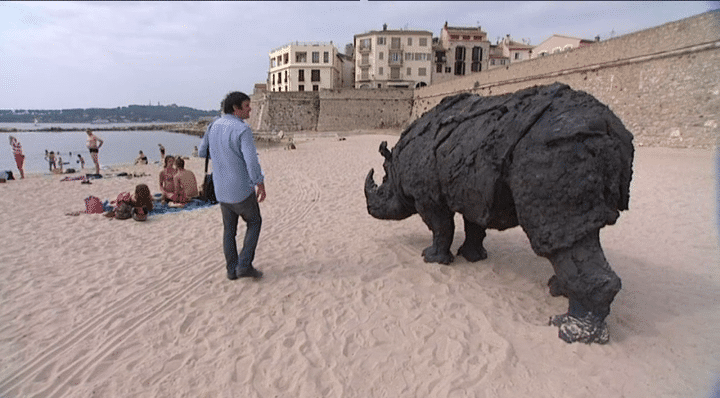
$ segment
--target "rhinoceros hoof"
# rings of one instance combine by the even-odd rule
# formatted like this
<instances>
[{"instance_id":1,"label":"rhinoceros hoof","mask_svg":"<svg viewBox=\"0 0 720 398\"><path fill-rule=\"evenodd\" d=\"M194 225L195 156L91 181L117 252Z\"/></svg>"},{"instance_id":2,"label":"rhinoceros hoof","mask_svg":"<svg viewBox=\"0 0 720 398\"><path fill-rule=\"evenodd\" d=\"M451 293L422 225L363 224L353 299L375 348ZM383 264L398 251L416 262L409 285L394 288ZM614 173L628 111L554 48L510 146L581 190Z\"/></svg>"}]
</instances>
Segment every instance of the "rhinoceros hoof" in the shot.
<instances>
[{"instance_id":1,"label":"rhinoceros hoof","mask_svg":"<svg viewBox=\"0 0 720 398\"><path fill-rule=\"evenodd\" d=\"M430 263L438 263L447 265L453 262L454 258L450 252L442 253L438 253L436 249L432 245L423 250L422 255L424 257L424 261Z\"/></svg>"},{"instance_id":2,"label":"rhinoceros hoof","mask_svg":"<svg viewBox=\"0 0 720 398\"><path fill-rule=\"evenodd\" d=\"M599 321L590 313L581 319L568 314L558 315L550 317L549 324L559 327L558 336L567 343L580 342L588 344L594 343L605 344L609 342L609 335L607 329L606 321Z\"/></svg>"},{"instance_id":3,"label":"rhinoceros hoof","mask_svg":"<svg viewBox=\"0 0 720 398\"><path fill-rule=\"evenodd\" d=\"M458 256L463 256L467 261L474 262L486 259L487 257L487 252L482 246L479 250L475 247L463 245L458 249Z\"/></svg>"}]
</instances>

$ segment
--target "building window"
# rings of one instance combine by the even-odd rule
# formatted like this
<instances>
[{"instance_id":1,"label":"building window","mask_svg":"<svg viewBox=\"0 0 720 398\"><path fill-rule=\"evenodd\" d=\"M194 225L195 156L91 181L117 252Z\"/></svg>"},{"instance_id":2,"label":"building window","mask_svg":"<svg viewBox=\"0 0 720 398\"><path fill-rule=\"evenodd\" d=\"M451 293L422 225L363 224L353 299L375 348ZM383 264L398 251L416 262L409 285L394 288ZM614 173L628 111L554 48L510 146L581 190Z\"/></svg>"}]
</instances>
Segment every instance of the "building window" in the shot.
<instances>
[{"instance_id":1,"label":"building window","mask_svg":"<svg viewBox=\"0 0 720 398\"><path fill-rule=\"evenodd\" d=\"M426 68L419 68L418 71L418 76L425 76L427 75L427 71Z\"/></svg>"},{"instance_id":2,"label":"building window","mask_svg":"<svg viewBox=\"0 0 720 398\"><path fill-rule=\"evenodd\" d=\"M276 59L273 57L271 60L271 68L277 67L276 66Z\"/></svg>"},{"instance_id":3,"label":"building window","mask_svg":"<svg viewBox=\"0 0 720 398\"><path fill-rule=\"evenodd\" d=\"M284 74L284 83L287 83L288 81L288 71L286 70Z\"/></svg>"},{"instance_id":4,"label":"building window","mask_svg":"<svg viewBox=\"0 0 720 398\"><path fill-rule=\"evenodd\" d=\"M361 59L361 65L368 65L369 63L369 54L362 54Z\"/></svg>"},{"instance_id":5,"label":"building window","mask_svg":"<svg viewBox=\"0 0 720 398\"><path fill-rule=\"evenodd\" d=\"M390 61L394 63L397 63L401 61L400 53L394 52L390 54Z\"/></svg>"},{"instance_id":6,"label":"building window","mask_svg":"<svg viewBox=\"0 0 720 398\"><path fill-rule=\"evenodd\" d=\"M455 60L458 61L464 61L465 59L465 47L463 46L457 46L455 50Z\"/></svg>"},{"instance_id":7,"label":"building window","mask_svg":"<svg viewBox=\"0 0 720 398\"><path fill-rule=\"evenodd\" d=\"M289 53L285 53L283 56L283 60L284 64L288 64L289 62Z\"/></svg>"},{"instance_id":8,"label":"building window","mask_svg":"<svg viewBox=\"0 0 720 398\"><path fill-rule=\"evenodd\" d=\"M455 75L465 75L465 63L462 61L456 61L455 64Z\"/></svg>"},{"instance_id":9,"label":"building window","mask_svg":"<svg viewBox=\"0 0 720 398\"><path fill-rule=\"evenodd\" d=\"M408 46L412 46L412 37L408 37L407 40L407 44Z\"/></svg>"},{"instance_id":10,"label":"building window","mask_svg":"<svg viewBox=\"0 0 720 398\"><path fill-rule=\"evenodd\" d=\"M298 69L298 81L300 82L304 82L304 70L300 69L299 71Z\"/></svg>"},{"instance_id":11,"label":"building window","mask_svg":"<svg viewBox=\"0 0 720 398\"><path fill-rule=\"evenodd\" d=\"M382 84L380 83L378 83L377 86L377 88L382 88Z\"/></svg>"},{"instance_id":12,"label":"building window","mask_svg":"<svg viewBox=\"0 0 720 398\"><path fill-rule=\"evenodd\" d=\"M407 52L406 54L405 52L405 60L408 61L412 61L413 59L413 53L411 53Z\"/></svg>"},{"instance_id":13,"label":"building window","mask_svg":"<svg viewBox=\"0 0 720 398\"><path fill-rule=\"evenodd\" d=\"M361 68L361 80L368 80L369 78L369 68Z\"/></svg>"},{"instance_id":14,"label":"building window","mask_svg":"<svg viewBox=\"0 0 720 398\"><path fill-rule=\"evenodd\" d=\"M453 40L457 40L459 39L459 35L450 35L450 39Z\"/></svg>"},{"instance_id":15,"label":"building window","mask_svg":"<svg viewBox=\"0 0 720 398\"><path fill-rule=\"evenodd\" d=\"M406 74L407 76L411 76L412 75L411 73L412 69L409 67L408 66Z\"/></svg>"},{"instance_id":16,"label":"building window","mask_svg":"<svg viewBox=\"0 0 720 398\"><path fill-rule=\"evenodd\" d=\"M383 60L384 58L384 52L379 52L378 54L378 58L379 60Z\"/></svg>"},{"instance_id":17,"label":"building window","mask_svg":"<svg viewBox=\"0 0 720 398\"><path fill-rule=\"evenodd\" d=\"M282 74L283 73L279 72L277 74L277 83L280 84L282 83Z\"/></svg>"},{"instance_id":18,"label":"building window","mask_svg":"<svg viewBox=\"0 0 720 398\"><path fill-rule=\"evenodd\" d=\"M304 85L299 85L298 87L298 91L302 91L301 92L305 91L304 89Z\"/></svg>"},{"instance_id":19,"label":"building window","mask_svg":"<svg viewBox=\"0 0 720 398\"><path fill-rule=\"evenodd\" d=\"M427 38L419 38L419 46L427 46Z\"/></svg>"},{"instance_id":20,"label":"building window","mask_svg":"<svg viewBox=\"0 0 720 398\"><path fill-rule=\"evenodd\" d=\"M514 59L519 60L521 59L521 53L517 52L514 55Z\"/></svg>"},{"instance_id":21,"label":"building window","mask_svg":"<svg viewBox=\"0 0 720 398\"><path fill-rule=\"evenodd\" d=\"M400 49L401 47L401 42L399 37L392 37L391 40L391 49Z\"/></svg>"},{"instance_id":22,"label":"building window","mask_svg":"<svg viewBox=\"0 0 720 398\"><path fill-rule=\"evenodd\" d=\"M441 64L437 64L436 67L436 73L442 73L443 71L443 65Z\"/></svg>"},{"instance_id":23,"label":"building window","mask_svg":"<svg viewBox=\"0 0 720 398\"><path fill-rule=\"evenodd\" d=\"M377 44L380 45L385 45L386 43L386 38L384 37L378 37L377 40Z\"/></svg>"},{"instance_id":24,"label":"building window","mask_svg":"<svg viewBox=\"0 0 720 398\"><path fill-rule=\"evenodd\" d=\"M314 51L313 53L312 51L312 63L319 63L319 53L318 51Z\"/></svg>"},{"instance_id":25,"label":"building window","mask_svg":"<svg viewBox=\"0 0 720 398\"><path fill-rule=\"evenodd\" d=\"M320 82L320 70L314 69L312 70L311 71L311 81L314 82ZM316 91L318 90L313 90Z\"/></svg>"},{"instance_id":26,"label":"building window","mask_svg":"<svg viewBox=\"0 0 720 398\"><path fill-rule=\"evenodd\" d=\"M384 70L383 67L379 67L378 70L378 75L382 76L384 74Z\"/></svg>"},{"instance_id":27,"label":"building window","mask_svg":"<svg viewBox=\"0 0 720 398\"><path fill-rule=\"evenodd\" d=\"M398 67L395 67L391 68L391 73L390 78L393 79L400 79L400 68Z\"/></svg>"},{"instance_id":28,"label":"building window","mask_svg":"<svg viewBox=\"0 0 720 398\"><path fill-rule=\"evenodd\" d=\"M464 35L463 38L463 40L470 40L470 36L468 35Z\"/></svg>"},{"instance_id":29,"label":"building window","mask_svg":"<svg viewBox=\"0 0 720 398\"><path fill-rule=\"evenodd\" d=\"M360 50L370 50L371 48L371 39L367 38L369 39L364 39L360 40Z\"/></svg>"},{"instance_id":30,"label":"building window","mask_svg":"<svg viewBox=\"0 0 720 398\"><path fill-rule=\"evenodd\" d=\"M313 85L313 91L319 91L319 86L317 85Z\"/></svg>"},{"instance_id":31,"label":"building window","mask_svg":"<svg viewBox=\"0 0 720 398\"><path fill-rule=\"evenodd\" d=\"M305 52L297 52L296 55L296 63L307 63L307 53Z\"/></svg>"},{"instance_id":32,"label":"building window","mask_svg":"<svg viewBox=\"0 0 720 398\"><path fill-rule=\"evenodd\" d=\"M329 52L325 51L323 54L323 62L325 63L329 63Z\"/></svg>"},{"instance_id":33,"label":"building window","mask_svg":"<svg viewBox=\"0 0 720 398\"><path fill-rule=\"evenodd\" d=\"M481 71L482 50L482 47L476 46L472 48L472 58L471 71L473 72L477 72Z\"/></svg>"},{"instance_id":34,"label":"building window","mask_svg":"<svg viewBox=\"0 0 720 398\"><path fill-rule=\"evenodd\" d=\"M273 73L272 78L272 85L275 85L275 76Z\"/></svg>"},{"instance_id":35,"label":"building window","mask_svg":"<svg viewBox=\"0 0 720 398\"><path fill-rule=\"evenodd\" d=\"M282 56L278 55L277 58L277 62L278 66L282 65Z\"/></svg>"},{"instance_id":36,"label":"building window","mask_svg":"<svg viewBox=\"0 0 720 398\"><path fill-rule=\"evenodd\" d=\"M491 59L493 60L490 60L490 64L493 65L495 65L495 59Z\"/></svg>"},{"instance_id":37,"label":"building window","mask_svg":"<svg viewBox=\"0 0 720 398\"><path fill-rule=\"evenodd\" d=\"M452 72L452 68L450 67L446 67L445 69L445 73L450 73Z\"/></svg>"}]
</instances>

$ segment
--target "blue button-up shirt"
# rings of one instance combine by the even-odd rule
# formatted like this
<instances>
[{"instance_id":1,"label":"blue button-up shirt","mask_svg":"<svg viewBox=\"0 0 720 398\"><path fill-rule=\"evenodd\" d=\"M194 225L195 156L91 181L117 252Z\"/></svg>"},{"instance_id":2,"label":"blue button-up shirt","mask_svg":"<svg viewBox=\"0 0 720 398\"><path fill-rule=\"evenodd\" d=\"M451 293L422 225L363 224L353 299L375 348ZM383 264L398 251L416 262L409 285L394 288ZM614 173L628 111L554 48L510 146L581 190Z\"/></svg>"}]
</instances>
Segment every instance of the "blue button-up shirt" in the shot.
<instances>
[{"instance_id":1,"label":"blue button-up shirt","mask_svg":"<svg viewBox=\"0 0 720 398\"><path fill-rule=\"evenodd\" d=\"M217 200L224 203L239 203L249 197L254 191L257 184L263 183L264 176L260 166L258 156L251 129L242 119L230 114L223 114L222 117L212 123L203 137L198 151L199 157L205 157L209 149L212 164L214 189Z\"/></svg>"}]
</instances>

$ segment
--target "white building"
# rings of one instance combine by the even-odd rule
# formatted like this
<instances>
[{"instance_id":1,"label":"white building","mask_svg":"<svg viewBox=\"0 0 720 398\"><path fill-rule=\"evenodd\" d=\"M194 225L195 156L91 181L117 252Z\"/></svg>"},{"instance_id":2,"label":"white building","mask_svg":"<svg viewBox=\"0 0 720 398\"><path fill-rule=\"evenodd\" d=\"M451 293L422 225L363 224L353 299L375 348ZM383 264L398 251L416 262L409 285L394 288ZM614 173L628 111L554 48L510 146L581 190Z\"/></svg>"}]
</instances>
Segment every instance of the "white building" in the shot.
<instances>
[{"instance_id":1,"label":"white building","mask_svg":"<svg viewBox=\"0 0 720 398\"><path fill-rule=\"evenodd\" d=\"M385 24L382 31L372 31L354 36L355 88L413 88L429 85L431 81L432 57L432 32L428 31L404 30L388 30Z\"/></svg>"},{"instance_id":2,"label":"white building","mask_svg":"<svg viewBox=\"0 0 720 398\"><path fill-rule=\"evenodd\" d=\"M534 47L532 56L533 58L545 56L558 53L576 48L584 47L599 42L600 38L596 37L594 41L577 38L569 36L555 34L550 37L538 45Z\"/></svg>"},{"instance_id":3,"label":"white building","mask_svg":"<svg viewBox=\"0 0 720 398\"><path fill-rule=\"evenodd\" d=\"M332 42L328 43L312 42L308 43L294 42L269 52L270 61L267 84L267 90L272 92L291 91L318 91L322 89L332 89L342 87L343 79L343 58L338 56L338 51Z\"/></svg>"}]
</instances>

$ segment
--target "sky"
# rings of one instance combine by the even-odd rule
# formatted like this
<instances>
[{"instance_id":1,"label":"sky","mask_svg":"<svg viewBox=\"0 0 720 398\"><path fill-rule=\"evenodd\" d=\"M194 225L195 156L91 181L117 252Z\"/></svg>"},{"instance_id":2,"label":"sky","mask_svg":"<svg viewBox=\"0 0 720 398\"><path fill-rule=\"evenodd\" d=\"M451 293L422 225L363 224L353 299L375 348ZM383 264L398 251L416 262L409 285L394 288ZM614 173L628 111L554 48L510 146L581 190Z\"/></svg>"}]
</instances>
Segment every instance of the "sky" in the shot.
<instances>
[{"instance_id":1,"label":"sky","mask_svg":"<svg viewBox=\"0 0 720 398\"><path fill-rule=\"evenodd\" d=\"M357 1L141 2L0 2L0 109L40 109L113 108L131 105L175 105L205 110L218 110L223 97L230 91L241 91L251 94L255 84L266 82L270 52L291 42L333 42L341 53L354 35L382 29L384 23L391 29L427 30L437 37L446 21L450 26L481 27L492 43L508 34L516 41L527 40L535 46L556 33L591 40L599 34L602 40L657 26L720 8L720 2L653 1L649 2L489 1L362 1Z\"/></svg>"}]
</instances>

